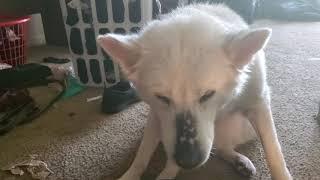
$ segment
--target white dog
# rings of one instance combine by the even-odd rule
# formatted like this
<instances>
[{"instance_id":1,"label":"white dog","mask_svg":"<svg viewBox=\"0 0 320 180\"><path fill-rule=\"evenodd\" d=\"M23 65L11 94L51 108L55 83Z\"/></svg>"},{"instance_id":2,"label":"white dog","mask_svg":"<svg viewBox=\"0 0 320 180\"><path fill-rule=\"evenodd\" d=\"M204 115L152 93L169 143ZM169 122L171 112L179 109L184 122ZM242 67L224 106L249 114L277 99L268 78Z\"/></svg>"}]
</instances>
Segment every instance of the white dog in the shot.
<instances>
[{"instance_id":1,"label":"white dog","mask_svg":"<svg viewBox=\"0 0 320 180\"><path fill-rule=\"evenodd\" d=\"M266 80L264 48L271 34L271 30L266 28L252 29L234 12L223 5L195 4L179 8L161 19L150 22L139 34L131 35L123 35L109 34L99 36L97 40L101 46L120 66L125 74L134 84L143 100L150 105L151 110L143 138L135 159L128 171L119 179L124 180L138 180L144 171L155 149L160 141L164 144L168 159L165 168L157 179L173 179L177 174L180 168L189 169L199 167L208 160L212 147L215 146L217 154L234 166L237 171L243 175L248 176L255 174L255 167L247 157L234 150L236 146L254 138L257 133L262 143L272 178L276 180L285 180L292 179L285 162L277 136L271 112L269 90Z\"/></svg>"}]
</instances>

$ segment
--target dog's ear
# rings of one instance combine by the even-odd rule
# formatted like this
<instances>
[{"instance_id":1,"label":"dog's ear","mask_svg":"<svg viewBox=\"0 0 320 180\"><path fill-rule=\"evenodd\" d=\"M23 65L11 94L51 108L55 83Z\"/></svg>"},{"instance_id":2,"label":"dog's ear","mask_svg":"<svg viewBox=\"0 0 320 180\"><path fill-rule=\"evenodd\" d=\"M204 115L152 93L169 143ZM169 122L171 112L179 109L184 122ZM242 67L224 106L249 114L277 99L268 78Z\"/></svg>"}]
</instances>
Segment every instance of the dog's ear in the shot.
<instances>
[{"instance_id":1,"label":"dog's ear","mask_svg":"<svg viewBox=\"0 0 320 180\"><path fill-rule=\"evenodd\" d=\"M137 36L135 35L122 35L112 34L109 34L105 35L100 35L96 38L98 43L103 49L111 57L113 61L120 65L121 68L125 75L130 76L135 70L135 66L140 56L140 49L138 43L136 42Z\"/></svg>"},{"instance_id":2,"label":"dog's ear","mask_svg":"<svg viewBox=\"0 0 320 180\"><path fill-rule=\"evenodd\" d=\"M258 52L260 50L264 48L270 38L272 30L268 28L261 28L259 29L255 29L242 31L236 35L232 35L226 40L225 45L226 54L231 58L233 64L239 68L241 68L247 64L249 63L252 58L252 56Z\"/></svg>"}]
</instances>

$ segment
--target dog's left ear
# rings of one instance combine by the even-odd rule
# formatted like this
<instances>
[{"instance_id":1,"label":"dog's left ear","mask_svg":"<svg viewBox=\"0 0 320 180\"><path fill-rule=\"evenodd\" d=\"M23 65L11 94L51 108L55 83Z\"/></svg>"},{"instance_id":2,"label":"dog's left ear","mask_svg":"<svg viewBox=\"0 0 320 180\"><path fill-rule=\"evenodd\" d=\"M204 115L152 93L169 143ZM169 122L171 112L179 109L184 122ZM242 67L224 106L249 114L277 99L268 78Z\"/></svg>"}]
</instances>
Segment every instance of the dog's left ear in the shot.
<instances>
[{"instance_id":1,"label":"dog's left ear","mask_svg":"<svg viewBox=\"0 0 320 180\"><path fill-rule=\"evenodd\" d=\"M230 59L231 59L233 64L239 68L241 68L246 65L251 61L253 55L257 53L260 50L264 48L270 38L272 30L268 28L262 28L260 29L255 29L242 31L236 35L232 35L226 40L225 45L226 54L229 55Z\"/></svg>"},{"instance_id":2,"label":"dog's left ear","mask_svg":"<svg viewBox=\"0 0 320 180\"><path fill-rule=\"evenodd\" d=\"M134 35L122 35L112 34L109 34L105 35L100 35L97 37L97 41L99 45L103 48L103 50L107 52L114 62L120 65L120 67L126 76L130 77L135 71L135 66L140 56L140 48L136 40L138 36Z\"/></svg>"}]
</instances>

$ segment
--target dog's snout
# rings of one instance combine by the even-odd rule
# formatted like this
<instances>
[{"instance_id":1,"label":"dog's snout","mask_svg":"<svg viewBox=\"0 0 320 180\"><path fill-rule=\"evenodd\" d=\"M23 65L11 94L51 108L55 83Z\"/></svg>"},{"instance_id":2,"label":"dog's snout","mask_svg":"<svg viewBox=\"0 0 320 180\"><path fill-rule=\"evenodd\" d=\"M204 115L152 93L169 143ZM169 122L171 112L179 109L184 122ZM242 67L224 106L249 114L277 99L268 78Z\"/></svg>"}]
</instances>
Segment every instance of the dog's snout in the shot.
<instances>
[{"instance_id":1,"label":"dog's snout","mask_svg":"<svg viewBox=\"0 0 320 180\"><path fill-rule=\"evenodd\" d=\"M197 134L195 119L194 118L190 112L185 112L177 114L176 119L176 125L177 135L174 159L175 158L177 165L185 169L191 169L196 167L200 165L204 160L204 156L202 152L201 151L199 143L196 138Z\"/></svg>"},{"instance_id":2,"label":"dog's snout","mask_svg":"<svg viewBox=\"0 0 320 180\"><path fill-rule=\"evenodd\" d=\"M177 164L179 166L185 169L192 169L201 165L204 159L202 153L198 144L198 142L195 142L191 143L186 141L181 143L178 142L176 145L175 149L175 153L174 157Z\"/></svg>"}]
</instances>

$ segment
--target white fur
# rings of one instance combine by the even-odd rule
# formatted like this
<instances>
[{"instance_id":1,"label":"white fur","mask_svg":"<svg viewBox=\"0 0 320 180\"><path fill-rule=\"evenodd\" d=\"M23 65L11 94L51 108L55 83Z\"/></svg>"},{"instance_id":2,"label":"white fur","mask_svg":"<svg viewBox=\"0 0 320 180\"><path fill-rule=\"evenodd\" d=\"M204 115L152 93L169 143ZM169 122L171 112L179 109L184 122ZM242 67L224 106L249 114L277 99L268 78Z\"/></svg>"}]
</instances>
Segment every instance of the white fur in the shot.
<instances>
[{"instance_id":1,"label":"white fur","mask_svg":"<svg viewBox=\"0 0 320 180\"><path fill-rule=\"evenodd\" d=\"M251 175L255 173L255 168L249 159L233 150L236 146L254 138L256 133L260 138L266 153L266 158L273 178L279 180L291 179L284 160L274 127L270 105L269 89L266 81L265 60L263 49L267 43L270 36L271 30L267 29L250 29L238 15L223 5L196 4L180 8L168 15L163 16L161 20L152 21L137 35L131 36L107 35L98 37L98 42L120 66L129 79L133 82L144 101L150 105L151 112L142 142L135 160L130 168L120 179L125 180L135 180L140 178L157 144L161 141L164 145L168 158L167 166L158 178L174 178L180 169L175 160L175 146L178 141L186 141L191 144L198 143L202 154L206 157L199 165L205 163L209 156L213 143L222 157L233 165L241 173L245 175ZM189 139L183 136L177 138L176 115L186 111L192 114L194 126L191 130L197 132L196 136ZM206 92L215 90L215 95L204 102L200 103L199 100ZM169 105L162 101L158 96L168 97L170 101Z\"/></svg>"}]
</instances>

